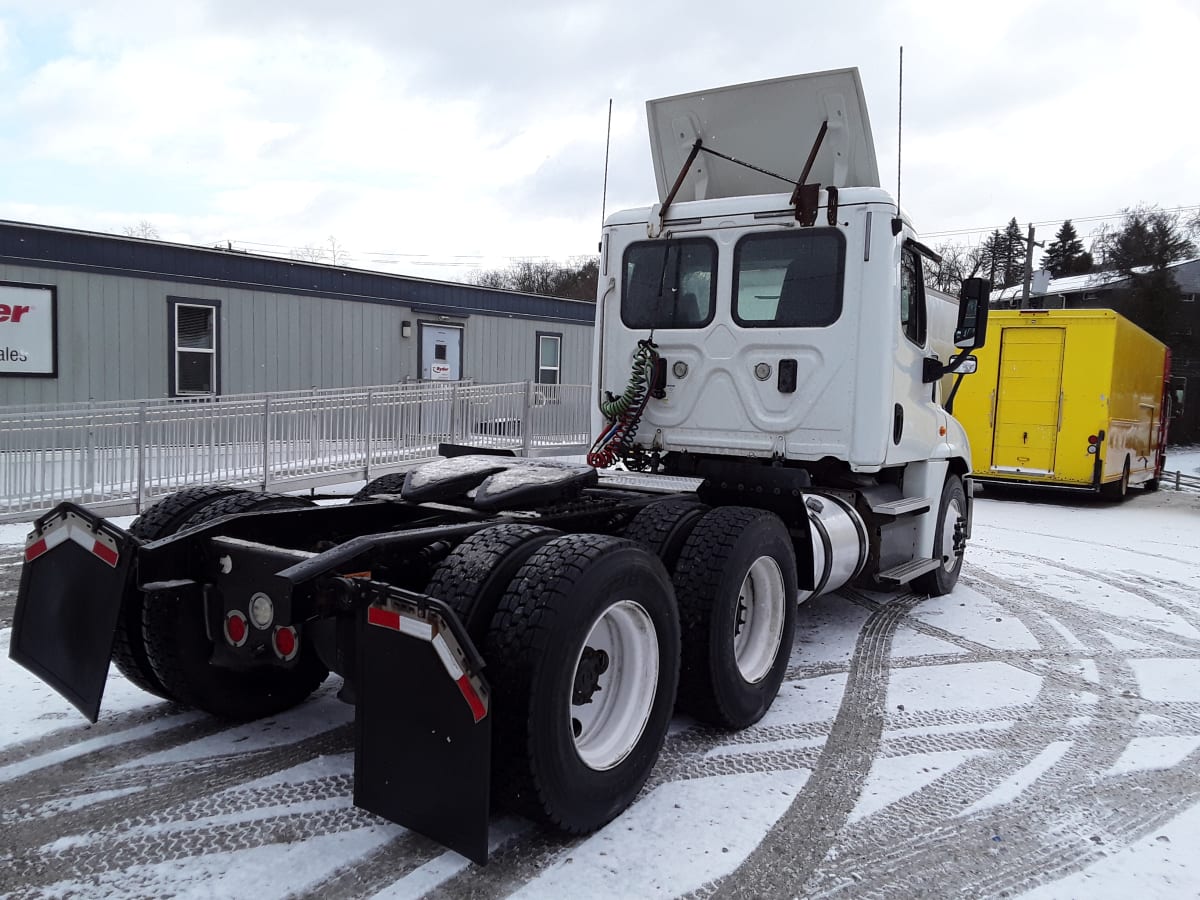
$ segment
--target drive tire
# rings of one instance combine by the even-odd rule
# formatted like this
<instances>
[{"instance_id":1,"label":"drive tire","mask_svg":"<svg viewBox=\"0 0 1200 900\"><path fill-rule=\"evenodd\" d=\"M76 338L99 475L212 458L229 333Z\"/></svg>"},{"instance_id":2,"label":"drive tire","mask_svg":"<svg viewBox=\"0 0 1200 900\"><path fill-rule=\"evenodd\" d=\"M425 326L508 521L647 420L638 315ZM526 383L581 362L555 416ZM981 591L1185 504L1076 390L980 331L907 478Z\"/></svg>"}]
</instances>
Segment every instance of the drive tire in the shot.
<instances>
[{"instance_id":1,"label":"drive tire","mask_svg":"<svg viewBox=\"0 0 1200 900\"><path fill-rule=\"evenodd\" d=\"M329 671L318 658L313 642L305 640L300 628L300 652L293 666L286 668L270 665L240 671L211 665L212 643L207 635L203 602L183 592L155 593L143 610L143 632L147 656L156 677L177 701L221 718L239 721L257 719L289 709L306 699L326 678ZM304 498L254 493L228 496L195 511L185 524L189 527L235 513L309 507L314 504Z\"/></svg>"},{"instance_id":2,"label":"drive tire","mask_svg":"<svg viewBox=\"0 0 1200 900\"><path fill-rule=\"evenodd\" d=\"M142 624L145 595L134 586L123 597L115 633L111 660L118 670L127 680L151 694L169 700L175 699L155 675L147 657L142 631ZM239 489L220 486L198 486L185 489L165 497L135 519L128 532L143 542L154 541L173 534L181 528L190 516L200 508L230 495L246 492Z\"/></svg>"},{"instance_id":3,"label":"drive tire","mask_svg":"<svg viewBox=\"0 0 1200 900\"><path fill-rule=\"evenodd\" d=\"M688 538L678 560L673 580L680 613L682 642L679 708L705 722L729 729L742 729L761 719L772 704L786 671L793 643L798 595L795 553L789 532L780 518L771 512L745 507L718 507L703 515Z\"/></svg>"},{"instance_id":4,"label":"drive tire","mask_svg":"<svg viewBox=\"0 0 1200 900\"><path fill-rule=\"evenodd\" d=\"M674 703L678 677L679 625L670 580L660 560L635 543L614 536L574 534L555 538L533 553L501 600L485 640L484 654L495 707L493 792L496 803L565 833L584 834L602 827L628 807L648 778L664 742Z\"/></svg>"},{"instance_id":5,"label":"drive tire","mask_svg":"<svg viewBox=\"0 0 1200 900\"><path fill-rule=\"evenodd\" d=\"M960 478L953 474L948 476L942 491L935 531L935 550L940 550L943 564L913 580L912 585L916 591L933 596L941 596L951 592L959 579L964 553L955 552L953 545L956 522L949 519L952 514L956 519L965 516L966 504L966 495Z\"/></svg>"},{"instance_id":6,"label":"drive tire","mask_svg":"<svg viewBox=\"0 0 1200 900\"><path fill-rule=\"evenodd\" d=\"M503 524L484 529L470 536L455 548L435 569L425 593L446 603L456 614L477 646L482 646L493 616L502 597L522 566L535 551L562 533L546 527L523 524Z\"/></svg>"},{"instance_id":7,"label":"drive tire","mask_svg":"<svg viewBox=\"0 0 1200 900\"><path fill-rule=\"evenodd\" d=\"M392 494L399 495L402 491L406 476L405 472L387 474L371 480L352 497L350 503L356 503L370 501L375 494Z\"/></svg>"},{"instance_id":8,"label":"drive tire","mask_svg":"<svg viewBox=\"0 0 1200 900\"><path fill-rule=\"evenodd\" d=\"M624 529L623 536L642 545L660 558L668 570L673 572L686 540L709 507L697 500L683 499L673 499L654 502L642 508Z\"/></svg>"}]
</instances>

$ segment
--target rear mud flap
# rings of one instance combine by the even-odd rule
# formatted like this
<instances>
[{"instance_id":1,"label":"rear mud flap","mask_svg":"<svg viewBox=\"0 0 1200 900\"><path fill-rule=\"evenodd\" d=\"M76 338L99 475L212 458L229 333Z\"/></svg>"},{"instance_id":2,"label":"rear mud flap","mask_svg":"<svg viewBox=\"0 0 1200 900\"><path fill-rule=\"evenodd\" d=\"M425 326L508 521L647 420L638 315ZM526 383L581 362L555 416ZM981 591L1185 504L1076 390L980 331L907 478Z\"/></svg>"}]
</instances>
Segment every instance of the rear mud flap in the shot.
<instances>
[{"instance_id":1,"label":"rear mud flap","mask_svg":"<svg viewBox=\"0 0 1200 900\"><path fill-rule=\"evenodd\" d=\"M357 690L354 801L357 806L433 839L482 865L487 862L491 747L490 691L479 673L483 663L461 624L443 603L391 588L382 588L387 597L376 597L360 623Z\"/></svg>"},{"instance_id":2,"label":"rear mud flap","mask_svg":"<svg viewBox=\"0 0 1200 900\"><path fill-rule=\"evenodd\" d=\"M10 646L10 658L35 674L72 703L93 723L97 720L107 676L118 617L138 543L136 539L92 513L73 504L63 504L36 522L34 532L26 547Z\"/></svg>"}]
</instances>

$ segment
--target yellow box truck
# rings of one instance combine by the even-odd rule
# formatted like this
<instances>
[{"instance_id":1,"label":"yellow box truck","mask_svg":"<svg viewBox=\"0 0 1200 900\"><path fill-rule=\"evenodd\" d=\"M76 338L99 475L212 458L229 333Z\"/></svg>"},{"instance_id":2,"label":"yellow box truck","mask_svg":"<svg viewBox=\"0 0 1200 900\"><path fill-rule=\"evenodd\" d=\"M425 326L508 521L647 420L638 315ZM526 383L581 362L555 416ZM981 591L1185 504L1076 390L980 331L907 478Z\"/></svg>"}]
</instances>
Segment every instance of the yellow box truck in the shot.
<instances>
[{"instance_id":1,"label":"yellow box truck","mask_svg":"<svg viewBox=\"0 0 1200 900\"><path fill-rule=\"evenodd\" d=\"M978 374L964 381L955 401L954 414L965 426L972 450L974 476L983 482L1054 486L1095 491L1114 498L1124 497L1131 484L1156 490L1163 469L1170 411L1170 351L1165 345L1115 311L1102 309L993 311L989 317L989 342L977 351Z\"/></svg>"}]
</instances>

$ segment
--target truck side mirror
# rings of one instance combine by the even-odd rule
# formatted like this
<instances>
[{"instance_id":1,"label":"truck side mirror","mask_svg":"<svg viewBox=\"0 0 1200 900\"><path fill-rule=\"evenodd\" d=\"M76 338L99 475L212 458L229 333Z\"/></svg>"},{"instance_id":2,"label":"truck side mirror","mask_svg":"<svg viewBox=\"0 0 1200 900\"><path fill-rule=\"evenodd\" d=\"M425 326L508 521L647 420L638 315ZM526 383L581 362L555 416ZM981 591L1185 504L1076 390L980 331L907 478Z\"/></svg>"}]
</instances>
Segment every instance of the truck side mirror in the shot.
<instances>
[{"instance_id":1,"label":"truck side mirror","mask_svg":"<svg viewBox=\"0 0 1200 900\"><path fill-rule=\"evenodd\" d=\"M962 283L958 313L958 320L954 335L954 345L967 351L984 345L985 341L990 287L989 282L982 278L966 278Z\"/></svg>"}]
</instances>

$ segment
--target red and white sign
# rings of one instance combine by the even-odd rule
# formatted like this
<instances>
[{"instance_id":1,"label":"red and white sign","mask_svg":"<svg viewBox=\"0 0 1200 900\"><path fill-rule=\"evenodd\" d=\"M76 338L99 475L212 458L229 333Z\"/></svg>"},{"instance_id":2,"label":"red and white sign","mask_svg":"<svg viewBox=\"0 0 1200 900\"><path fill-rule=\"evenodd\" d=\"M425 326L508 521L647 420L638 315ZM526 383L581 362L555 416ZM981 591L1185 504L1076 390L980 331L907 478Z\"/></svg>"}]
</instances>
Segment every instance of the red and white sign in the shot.
<instances>
[{"instance_id":1,"label":"red and white sign","mask_svg":"<svg viewBox=\"0 0 1200 900\"><path fill-rule=\"evenodd\" d=\"M451 369L449 363L439 362L435 362L431 364L431 378L437 380L452 380Z\"/></svg>"},{"instance_id":2,"label":"red and white sign","mask_svg":"<svg viewBox=\"0 0 1200 900\"><path fill-rule=\"evenodd\" d=\"M55 329L55 293L53 287L0 282L0 375L56 376Z\"/></svg>"}]
</instances>

